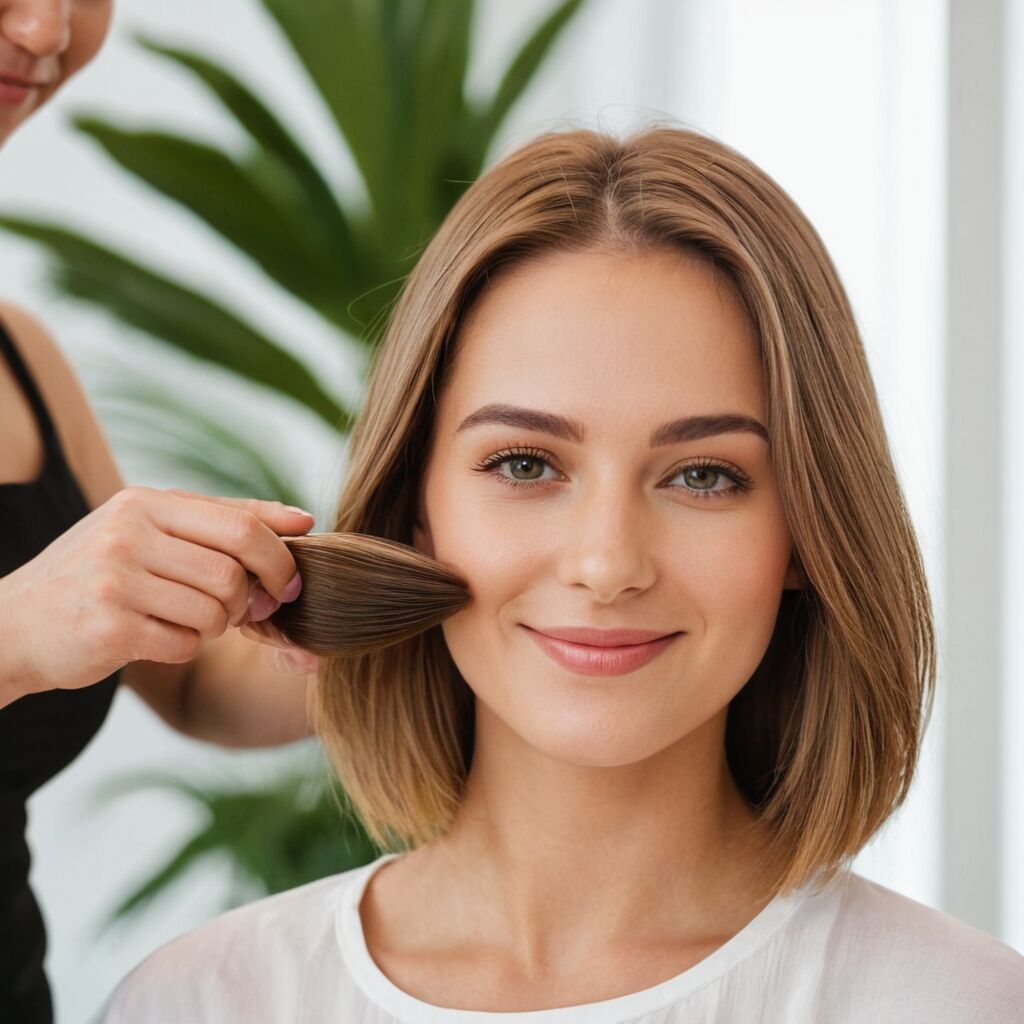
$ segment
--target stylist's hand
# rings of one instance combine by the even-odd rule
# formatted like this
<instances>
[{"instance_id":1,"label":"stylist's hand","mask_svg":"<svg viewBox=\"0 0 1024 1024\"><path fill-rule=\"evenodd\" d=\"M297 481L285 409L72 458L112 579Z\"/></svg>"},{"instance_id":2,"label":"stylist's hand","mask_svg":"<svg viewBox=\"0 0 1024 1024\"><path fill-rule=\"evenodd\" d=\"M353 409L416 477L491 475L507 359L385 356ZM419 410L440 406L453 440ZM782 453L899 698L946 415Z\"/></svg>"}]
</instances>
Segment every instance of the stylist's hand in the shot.
<instances>
[{"instance_id":1,"label":"stylist's hand","mask_svg":"<svg viewBox=\"0 0 1024 1024\"><path fill-rule=\"evenodd\" d=\"M301 587L294 560L279 535L304 535L313 525L312 517L276 502L210 497L179 490L127 487L80 520L34 558L0 580L0 669L7 693L81 687L95 683L130 661L185 662L194 659L205 641L223 634L228 627L270 614L282 602L296 599ZM250 592L256 606L250 616Z\"/></svg>"}]
</instances>

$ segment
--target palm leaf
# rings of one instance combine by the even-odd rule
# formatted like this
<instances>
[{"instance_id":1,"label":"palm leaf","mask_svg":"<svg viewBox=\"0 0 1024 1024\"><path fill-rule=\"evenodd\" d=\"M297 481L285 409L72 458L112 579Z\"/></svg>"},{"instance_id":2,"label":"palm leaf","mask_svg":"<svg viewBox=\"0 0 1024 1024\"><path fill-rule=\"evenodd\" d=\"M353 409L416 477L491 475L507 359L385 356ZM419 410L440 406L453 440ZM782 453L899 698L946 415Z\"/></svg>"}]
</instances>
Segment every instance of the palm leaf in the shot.
<instances>
[{"instance_id":1,"label":"palm leaf","mask_svg":"<svg viewBox=\"0 0 1024 1024\"><path fill-rule=\"evenodd\" d=\"M329 252L328 263L336 269L338 278L346 292L356 294L369 282L378 277L362 258L367 243L356 236L366 229L352 226L350 218L317 167L278 118L252 91L230 72L198 54L178 48L166 46L138 34L135 38L144 48L181 66L196 76L236 119L258 147L275 160L288 175L295 202L307 206L307 215L303 220L304 226L322 236L322 244Z\"/></svg>"},{"instance_id":2,"label":"palm leaf","mask_svg":"<svg viewBox=\"0 0 1024 1024\"><path fill-rule=\"evenodd\" d=\"M273 279L322 314L335 318L345 313L337 308L337 275L332 252L323 246L321 236L304 231L308 217L295 200L294 193L280 188L272 168L253 160L246 164L209 145L161 132L122 130L94 117L74 117L75 128L97 141L120 166L193 213L259 265Z\"/></svg>"},{"instance_id":3,"label":"palm leaf","mask_svg":"<svg viewBox=\"0 0 1024 1024\"><path fill-rule=\"evenodd\" d=\"M304 0L300 5L291 0L260 0L285 35L322 97L329 111L347 143L368 190L375 213L384 223L386 236L399 222L387 222L399 214L398 206L405 206L402 194L390 194L393 171L388 165L390 143L387 137L409 131L408 121L397 119L393 103L393 65L386 59L385 46L386 24L394 18L395 0L368 3L363 0Z\"/></svg>"},{"instance_id":4,"label":"palm leaf","mask_svg":"<svg viewBox=\"0 0 1024 1024\"><path fill-rule=\"evenodd\" d=\"M248 888L267 894L282 891L324 876L368 863L381 853L362 827L343 791L330 787L325 772L317 772L312 781L309 770L290 770L263 787L244 790L220 788L159 773L152 773L108 784L96 793L97 806L132 793L159 788L184 797L203 814L205 825L179 846L152 876L129 892L100 925L101 932L131 913L141 909L210 857L229 857Z\"/></svg>"},{"instance_id":5,"label":"palm leaf","mask_svg":"<svg viewBox=\"0 0 1024 1024\"><path fill-rule=\"evenodd\" d=\"M480 126L483 137L489 141L533 78L554 42L572 18L580 9L584 0L562 0L527 39L507 69Z\"/></svg>"},{"instance_id":6,"label":"palm leaf","mask_svg":"<svg viewBox=\"0 0 1024 1024\"><path fill-rule=\"evenodd\" d=\"M396 19L394 35L388 48L392 69L395 114L410 127L408 132L390 137L394 148L389 164L411 188L408 206L409 239L414 243L427 241L447 211L438 209L437 198L451 145L454 126L464 106L464 81L467 68L474 0L454 0L441 4L426 1L400 6Z\"/></svg>"},{"instance_id":7,"label":"palm leaf","mask_svg":"<svg viewBox=\"0 0 1024 1024\"><path fill-rule=\"evenodd\" d=\"M146 49L168 59L195 76L207 87L252 139L255 148L248 159L254 165L262 161L261 175L278 179L280 194L288 197L288 205L305 235L313 240L325 266L332 268L330 293L319 296L313 304L339 326L351 331L352 323L346 312L348 302L381 276L368 259L367 224L349 215L342 206L331 187L290 132L254 92L229 72L197 53L161 44L140 35L135 39Z\"/></svg>"},{"instance_id":8,"label":"palm leaf","mask_svg":"<svg viewBox=\"0 0 1024 1024\"><path fill-rule=\"evenodd\" d=\"M326 393L304 365L219 304L76 233L53 224L47 224L0 215L0 227L44 244L59 259L50 271L55 284L63 293L94 302L116 314L121 320L172 344L188 353L216 363L255 382L274 389L306 405L336 429L349 430L351 415Z\"/></svg>"}]
</instances>

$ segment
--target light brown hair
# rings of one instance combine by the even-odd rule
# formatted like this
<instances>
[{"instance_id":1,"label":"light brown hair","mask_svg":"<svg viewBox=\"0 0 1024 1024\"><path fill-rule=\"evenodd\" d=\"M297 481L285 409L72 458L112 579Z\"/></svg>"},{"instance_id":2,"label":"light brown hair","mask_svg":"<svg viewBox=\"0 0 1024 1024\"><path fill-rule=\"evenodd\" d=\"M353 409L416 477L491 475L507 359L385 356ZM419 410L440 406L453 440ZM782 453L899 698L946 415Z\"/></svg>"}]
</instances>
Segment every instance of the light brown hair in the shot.
<instances>
[{"instance_id":1,"label":"light brown hair","mask_svg":"<svg viewBox=\"0 0 1024 1024\"><path fill-rule=\"evenodd\" d=\"M348 657L375 652L418 635L464 607L472 599L467 581L453 568L449 567L411 546L371 535L352 533L316 533L285 539L304 583L298 599L281 605L270 621L291 642L323 657Z\"/></svg>"},{"instance_id":2,"label":"light brown hair","mask_svg":"<svg viewBox=\"0 0 1024 1024\"><path fill-rule=\"evenodd\" d=\"M500 271L551 252L610 251L637 254L668 248L703 257L731 281L756 329L763 371L772 462L805 586L783 594L775 630L760 666L729 706L725 748L732 775L772 837L763 872L783 891L819 875L824 883L862 848L907 796L935 693L935 642L931 605L922 560L885 436L878 400L847 296L819 235L785 191L751 161L714 138L686 128L654 124L624 139L583 129L544 134L504 158L466 191L427 247L405 285L381 345L350 443L350 462L333 529L411 543L421 477L431 440L435 410L462 321L475 298ZM445 833L459 805L473 750L473 694L451 660L439 625L380 650L324 660L318 686L318 728L343 784L371 836L382 846L415 846Z\"/></svg>"}]
</instances>

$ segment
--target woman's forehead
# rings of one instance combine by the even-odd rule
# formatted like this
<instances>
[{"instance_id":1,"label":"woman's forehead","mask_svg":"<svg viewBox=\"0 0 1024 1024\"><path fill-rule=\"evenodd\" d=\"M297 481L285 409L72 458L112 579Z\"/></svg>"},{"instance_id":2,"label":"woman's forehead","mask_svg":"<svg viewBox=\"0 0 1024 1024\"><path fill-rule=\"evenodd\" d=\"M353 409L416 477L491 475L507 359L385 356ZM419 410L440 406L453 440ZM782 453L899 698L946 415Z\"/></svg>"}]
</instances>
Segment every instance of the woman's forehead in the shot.
<instances>
[{"instance_id":1,"label":"woman's forehead","mask_svg":"<svg viewBox=\"0 0 1024 1024\"><path fill-rule=\"evenodd\" d=\"M746 408L755 414L763 407L761 366L753 328L732 289L721 287L720 274L691 260L676 259L673 254L630 257L587 254L561 254L502 277L481 294L458 334L447 389L465 415L485 402L500 401L543 408L565 407L569 398L660 405L659 394L686 408Z\"/></svg>"}]
</instances>

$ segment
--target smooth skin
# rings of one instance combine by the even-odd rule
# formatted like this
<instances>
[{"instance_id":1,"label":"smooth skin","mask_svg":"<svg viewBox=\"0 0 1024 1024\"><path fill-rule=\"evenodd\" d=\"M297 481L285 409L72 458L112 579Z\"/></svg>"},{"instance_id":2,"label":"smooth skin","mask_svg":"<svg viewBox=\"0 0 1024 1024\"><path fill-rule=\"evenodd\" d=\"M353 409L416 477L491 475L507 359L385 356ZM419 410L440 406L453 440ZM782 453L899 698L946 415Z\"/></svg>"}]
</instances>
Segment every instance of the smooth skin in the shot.
<instances>
[{"instance_id":1,"label":"smooth skin","mask_svg":"<svg viewBox=\"0 0 1024 1024\"><path fill-rule=\"evenodd\" d=\"M265 746L311 735L307 704L318 658L291 646L272 628L254 623L297 594L296 565L281 536L306 534L313 518L274 502L211 497L184 491L125 486L103 433L76 377L51 337L35 319L14 305L1 304L0 314L42 391L71 466L92 511L28 563L0 579L0 708L32 691L89 686L123 666L121 679L171 725L190 736L229 746ZM98 53L110 25L111 0L0 0L0 88L27 81L23 96L5 94L0 106L1 142ZM4 359L0 362L0 483L35 479L43 469L43 446L31 408Z\"/></svg>"},{"instance_id":2,"label":"smooth skin","mask_svg":"<svg viewBox=\"0 0 1024 1024\"><path fill-rule=\"evenodd\" d=\"M763 909L771 893L755 891L750 879L766 839L726 766L724 738L728 704L758 666L771 637L783 589L803 585L765 439L738 432L650 449L650 433L667 421L694 414L740 412L767 423L761 369L753 329L729 283L703 264L673 251L637 257L590 252L553 255L491 283L460 332L453 376L440 401L423 482L415 545L464 573L476 600L442 625L451 656L476 696L476 741L466 795L449 834L383 866L371 879L360 906L369 951L388 978L414 997L450 1008L520 1012L605 1000L658 984L707 957ZM524 629L569 625L686 632L653 661L626 675L596 678L571 672L548 658ZM585 439L575 443L544 432L491 424L456 432L462 418L495 401L578 419ZM745 473L751 487L736 493L723 473L686 470L701 457L725 462ZM485 472L478 465L509 446L535 449Z\"/></svg>"}]
</instances>

